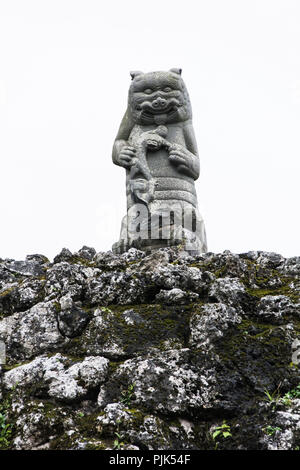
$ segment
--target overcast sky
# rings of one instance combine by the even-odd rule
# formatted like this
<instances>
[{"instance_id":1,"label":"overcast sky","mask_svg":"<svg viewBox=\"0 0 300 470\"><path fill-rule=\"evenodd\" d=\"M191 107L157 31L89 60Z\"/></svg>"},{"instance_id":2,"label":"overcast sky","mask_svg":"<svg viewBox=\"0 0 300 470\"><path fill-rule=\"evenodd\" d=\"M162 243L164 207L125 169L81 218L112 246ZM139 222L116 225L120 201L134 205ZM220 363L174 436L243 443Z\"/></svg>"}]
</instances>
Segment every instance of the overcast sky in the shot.
<instances>
[{"instance_id":1,"label":"overcast sky","mask_svg":"<svg viewBox=\"0 0 300 470\"><path fill-rule=\"evenodd\" d=\"M131 70L167 70L172 67L180 67L192 101L194 126L200 154L201 174L196 184L200 211L206 223L209 251L220 252L227 249L237 253L252 250L276 251L286 256L299 255L300 95L300 0L150 0L113 0L107 1L77 0L0 0L0 221L0 256L21 259L31 253L42 253L52 259L64 246L74 251L85 245L94 246L97 251L109 250L119 236L121 218L125 213L125 171L111 162L111 148L122 117L125 111Z\"/></svg>"}]
</instances>

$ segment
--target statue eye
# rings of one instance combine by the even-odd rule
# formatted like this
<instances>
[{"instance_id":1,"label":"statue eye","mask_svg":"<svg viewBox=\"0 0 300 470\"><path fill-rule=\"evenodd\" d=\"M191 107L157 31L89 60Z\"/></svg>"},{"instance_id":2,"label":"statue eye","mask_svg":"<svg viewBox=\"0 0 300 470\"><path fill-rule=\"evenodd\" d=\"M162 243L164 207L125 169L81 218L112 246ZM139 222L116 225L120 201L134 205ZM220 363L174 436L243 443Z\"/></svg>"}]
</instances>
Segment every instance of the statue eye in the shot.
<instances>
[{"instance_id":1,"label":"statue eye","mask_svg":"<svg viewBox=\"0 0 300 470\"><path fill-rule=\"evenodd\" d=\"M172 90L172 88L170 87L165 87L164 90L166 92L171 92Z\"/></svg>"},{"instance_id":2,"label":"statue eye","mask_svg":"<svg viewBox=\"0 0 300 470\"><path fill-rule=\"evenodd\" d=\"M148 88L144 90L144 93L149 94L150 94L152 93L152 89Z\"/></svg>"}]
</instances>

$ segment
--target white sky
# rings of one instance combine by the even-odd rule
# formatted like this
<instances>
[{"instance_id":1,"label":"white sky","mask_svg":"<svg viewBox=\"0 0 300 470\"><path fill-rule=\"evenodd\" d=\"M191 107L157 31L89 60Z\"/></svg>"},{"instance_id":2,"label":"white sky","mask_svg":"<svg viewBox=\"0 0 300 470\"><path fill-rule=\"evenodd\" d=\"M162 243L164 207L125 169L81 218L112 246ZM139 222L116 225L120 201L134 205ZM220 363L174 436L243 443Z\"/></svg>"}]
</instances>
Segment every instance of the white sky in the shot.
<instances>
[{"instance_id":1,"label":"white sky","mask_svg":"<svg viewBox=\"0 0 300 470\"><path fill-rule=\"evenodd\" d=\"M27 254L40 252L51 258L65 246L75 252L84 244L96 247L97 251L108 250L119 237L121 218L125 213L125 170L111 163L111 150L115 136L125 109L130 81L129 70L167 70L172 67L180 67L191 97L202 172L196 184L200 211L205 219L209 250L219 252L228 249L234 252L253 250L275 251L287 256L299 255L300 93L300 0L294 0L148 0L113 0L107 1L77 0L0 0L0 143L1 173L0 186L0 257L23 258Z\"/></svg>"}]
</instances>

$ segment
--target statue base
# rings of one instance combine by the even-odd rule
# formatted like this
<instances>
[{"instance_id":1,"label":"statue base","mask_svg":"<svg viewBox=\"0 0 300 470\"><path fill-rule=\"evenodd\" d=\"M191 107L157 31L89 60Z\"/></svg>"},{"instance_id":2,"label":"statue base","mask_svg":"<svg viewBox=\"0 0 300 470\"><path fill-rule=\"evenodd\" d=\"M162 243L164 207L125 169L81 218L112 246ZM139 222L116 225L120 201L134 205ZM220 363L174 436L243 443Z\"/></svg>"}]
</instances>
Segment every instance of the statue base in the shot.
<instances>
[{"instance_id":1,"label":"statue base","mask_svg":"<svg viewBox=\"0 0 300 470\"><path fill-rule=\"evenodd\" d=\"M151 213L148 217L143 217L137 222L136 212L133 214L129 214L123 218L122 223L120 238L112 247L113 254L121 254L127 251L131 248L134 248L150 253L159 249L175 246L192 255L196 255L207 252L206 236L204 223L199 213L190 225L194 225L194 230L187 229L180 224L175 223L176 218L170 219L170 217L164 219L161 212L157 213Z\"/></svg>"}]
</instances>

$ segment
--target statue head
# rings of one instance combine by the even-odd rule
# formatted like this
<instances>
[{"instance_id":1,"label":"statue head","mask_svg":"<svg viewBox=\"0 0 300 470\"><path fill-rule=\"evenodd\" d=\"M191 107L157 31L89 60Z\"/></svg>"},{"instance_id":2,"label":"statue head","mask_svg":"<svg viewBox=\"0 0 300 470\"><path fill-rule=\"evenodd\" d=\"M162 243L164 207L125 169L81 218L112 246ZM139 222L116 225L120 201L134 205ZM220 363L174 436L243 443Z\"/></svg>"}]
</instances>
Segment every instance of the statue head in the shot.
<instances>
[{"instance_id":1,"label":"statue head","mask_svg":"<svg viewBox=\"0 0 300 470\"><path fill-rule=\"evenodd\" d=\"M151 124L164 124L184 121L191 118L192 114L190 102L187 90L181 76L181 69L172 69L166 72L161 71L146 73L138 71L131 72L132 82L129 90L128 103L129 110L135 123L144 125Z\"/></svg>"}]
</instances>

